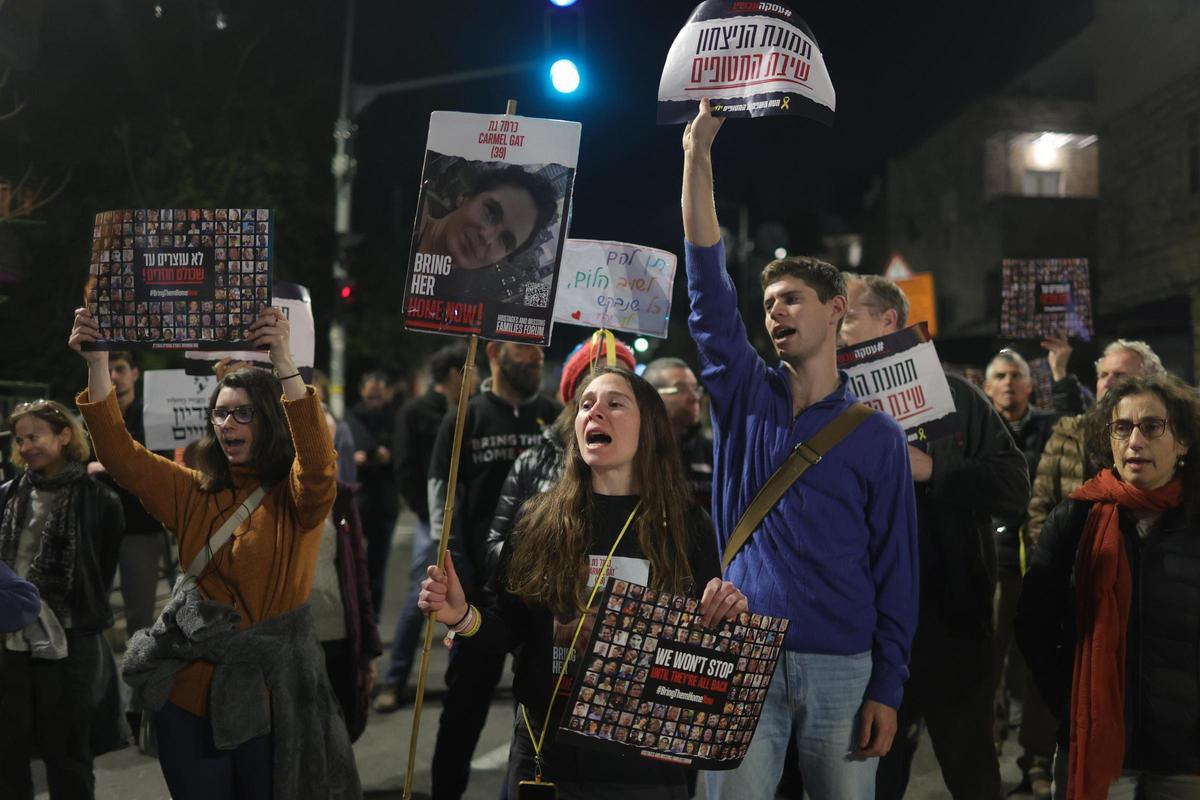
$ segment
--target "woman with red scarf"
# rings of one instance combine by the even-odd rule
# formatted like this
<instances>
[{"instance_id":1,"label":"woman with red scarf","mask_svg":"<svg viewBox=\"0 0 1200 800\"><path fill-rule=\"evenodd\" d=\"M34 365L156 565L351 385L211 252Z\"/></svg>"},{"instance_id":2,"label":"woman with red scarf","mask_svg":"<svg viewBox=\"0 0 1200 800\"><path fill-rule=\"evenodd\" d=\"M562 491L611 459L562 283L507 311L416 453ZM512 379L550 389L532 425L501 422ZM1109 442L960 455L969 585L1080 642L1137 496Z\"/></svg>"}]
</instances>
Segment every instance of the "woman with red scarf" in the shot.
<instances>
[{"instance_id":1,"label":"woman with red scarf","mask_svg":"<svg viewBox=\"0 0 1200 800\"><path fill-rule=\"evenodd\" d=\"M1051 512L1024 579L1017 621L1017 639L1045 699L1062 721L1055 797L1090 800L1143 797L1147 800L1200 799L1200 455L1189 451L1200 439L1200 401L1195 390L1173 377L1162 375L1127 380L1110 390L1087 417L1088 445L1107 466Z\"/></svg>"}]
</instances>

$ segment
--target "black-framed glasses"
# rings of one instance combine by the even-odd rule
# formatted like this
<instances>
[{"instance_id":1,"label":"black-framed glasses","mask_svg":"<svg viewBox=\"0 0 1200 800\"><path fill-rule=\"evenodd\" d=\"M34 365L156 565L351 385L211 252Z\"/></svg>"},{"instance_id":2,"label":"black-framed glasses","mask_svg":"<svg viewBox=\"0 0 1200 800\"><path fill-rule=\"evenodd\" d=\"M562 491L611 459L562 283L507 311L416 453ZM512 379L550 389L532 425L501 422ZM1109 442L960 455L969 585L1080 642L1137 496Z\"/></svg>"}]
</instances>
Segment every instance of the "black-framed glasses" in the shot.
<instances>
[{"instance_id":1,"label":"black-framed glasses","mask_svg":"<svg viewBox=\"0 0 1200 800\"><path fill-rule=\"evenodd\" d=\"M254 407L251 405L242 405L234 408L216 407L212 409L210 416L212 423L219 426L225 424L229 417L231 416L238 422L242 424L250 424L254 416Z\"/></svg>"},{"instance_id":2,"label":"black-framed glasses","mask_svg":"<svg viewBox=\"0 0 1200 800\"><path fill-rule=\"evenodd\" d=\"M1143 436L1149 439L1155 439L1160 437L1166 432L1168 420L1161 417L1145 417L1137 422L1126 419L1120 419L1112 421L1106 424L1105 429L1112 439L1125 440L1130 438L1134 429L1140 430Z\"/></svg>"}]
</instances>

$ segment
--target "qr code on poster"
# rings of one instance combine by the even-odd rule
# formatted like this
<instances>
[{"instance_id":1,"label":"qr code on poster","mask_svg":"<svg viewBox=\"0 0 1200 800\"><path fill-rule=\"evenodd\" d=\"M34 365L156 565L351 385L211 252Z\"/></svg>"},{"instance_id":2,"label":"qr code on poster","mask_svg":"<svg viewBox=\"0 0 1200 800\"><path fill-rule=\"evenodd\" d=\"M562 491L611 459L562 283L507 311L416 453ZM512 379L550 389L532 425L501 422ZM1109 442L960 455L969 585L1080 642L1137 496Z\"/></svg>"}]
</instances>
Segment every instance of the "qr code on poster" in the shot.
<instances>
[{"instance_id":1,"label":"qr code on poster","mask_svg":"<svg viewBox=\"0 0 1200 800\"><path fill-rule=\"evenodd\" d=\"M550 285L540 282L529 282L525 284L525 292L524 303L525 307L544 308L548 306L550 294Z\"/></svg>"}]
</instances>

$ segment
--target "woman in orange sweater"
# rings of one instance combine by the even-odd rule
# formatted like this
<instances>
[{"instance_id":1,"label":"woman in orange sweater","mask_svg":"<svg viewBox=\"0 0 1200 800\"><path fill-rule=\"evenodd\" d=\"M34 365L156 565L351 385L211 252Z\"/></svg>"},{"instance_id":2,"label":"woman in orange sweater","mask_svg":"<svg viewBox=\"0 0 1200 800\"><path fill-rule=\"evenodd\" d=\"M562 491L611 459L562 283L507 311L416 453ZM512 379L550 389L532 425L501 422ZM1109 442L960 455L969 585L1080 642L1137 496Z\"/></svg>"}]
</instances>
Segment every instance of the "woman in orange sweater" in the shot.
<instances>
[{"instance_id":1,"label":"woman in orange sweater","mask_svg":"<svg viewBox=\"0 0 1200 800\"><path fill-rule=\"evenodd\" d=\"M176 653L199 654L181 668L162 666L170 660L150 657L161 687L164 668L169 697L155 716L162 770L175 800L190 798L344 796L329 783L349 782L345 796L357 795L357 779L343 726L333 718L322 736L291 730L312 711L291 697L290 686L271 680L288 666L256 664L255 683L249 684L241 662L222 675L222 653L254 645L245 638L265 629L274 633L285 617L294 641L277 641L270 649L300 663L316 644L307 607L323 525L335 498L335 455L318 398L301 379L290 351L288 321L278 309L267 308L250 327L249 340L268 349L277 378L260 369L240 369L223 376L210 401L205 433L198 447L198 472L157 456L136 443L126 430L112 389L105 350L82 350L80 345L101 339L94 316L78 308L69 343L89 364L88 389L76 397L99 458L115 480L140 499L148 511L177 536L181 564L186 570L199 555L211 557L197 578L193 609L216 609L229 623L221 638L188 637L180 590L156 625L141 634L140 647L151 652L159 643ZM265 494L225 545L210 553L210 538L262 485ZM313 774L322 758L309 758L292 769L298 736L332 748L330 774ZM305 699L327 717L336 705L322 672L317 701ZM246 734L245 706L260 706L263 713L248 725L260 735L234 736L231 731ZM246 702L261 684L262 704Z\"/></svg>"}]
</instances>

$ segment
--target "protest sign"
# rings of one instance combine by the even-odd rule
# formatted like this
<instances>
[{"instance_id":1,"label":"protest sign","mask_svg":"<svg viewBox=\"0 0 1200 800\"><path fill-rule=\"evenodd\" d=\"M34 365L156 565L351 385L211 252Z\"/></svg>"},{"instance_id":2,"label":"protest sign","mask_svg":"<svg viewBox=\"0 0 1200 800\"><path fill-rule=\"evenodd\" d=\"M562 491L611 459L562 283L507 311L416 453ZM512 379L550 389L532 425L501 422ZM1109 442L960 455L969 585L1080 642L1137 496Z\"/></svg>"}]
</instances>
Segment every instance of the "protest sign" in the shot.
<instances>
[{"instance_id":1,"label":"protest sign","mask_svg":"<svg viewBox=\"0 0 1200 800\"><path fill-rule=\"evenodd\" d=\"M143 392L143 413L146 448L157 451L170 451L185 446L205 432L208 402L216 386L215 376L190 376L183 370L149 370L144 373Z\"/></svg>"},{"instance_id":2,"label":"protest sign","mask_svg":"<svg viewBox=\"0 0 1200 800\"><path fill-rule=\"evenodd\" d=\"M726 117L757 117L773 115L794 115L807 117L832 125L835 106L835 91L816 40L803 19L782 3L739 0L707 0L696 7L671 46L663 69L658 94L658 125L690 121L697 114L699 99L710 98L714 115Z\"/></svg>"},{"instance_id":3,"label":"protest sign","mask_svg":"<svg viewBox=\"0 0 1200 800\"><path fill-rule=\"evenodd\" d=\"M106 211L96 215L85 303L97 320L102 338L84 349L119 350L169 349L229 349L231 345L248 347L248 326L270 302L273 219L269 209L146 209Z\"/></svg>"},{"instance_id":4,"label":"protest sign","mask_svg":"<svg viewBox=\"0 0 1200 800\"><path fill-rule=\"evenodd\" d=\"M748 750L782 647L788 624L786 619L745 613L713 630L702 626L696 599L658 591L626 580L608 580L593 629L557 737L573 744L641 758L705 769L736 769Z\"/></svg>"},{"instance_id":5,"label":"protest sign","mask_svg":"<svg viewBox=\"0 0 1200 800\"><path fill-rule=\"evenodd\" d=\"M1063 335L1089 341L1093 333L1092 309L1088 260L1084 258L1055 259L1006 259L1002 261L1000 334L1010 338L1039 339L1054 335Z\"/></svg>"},{"instance_id":6,"label":"protest sign","mask_svg":"<svg viewBox=\"0 0 1200 800\"><path fill-rule=\"evenodd\" d=\"M504 115L492 115L437 111L432 113L404 296L405 325L407 329L452 334L475 334L485 338L548 345L558 270L566 240L581 130L579 123Z\"/></svg>"},{"instance_id":7,"label":"protest sign","mask_svg":"<svg viewBox=\"0 0 1200 800\"><path fill-rule=\"evenodd\" d=\"M306 287L291 282L275 281L272 292L271 306L281 309L290 324L290 347L295 363L305 382L311 382L315 358L315 324L312 312L310 293ZM266 369L271 369L269 352L264 350L224 351L206 351L186 352L186 370L189 375L211 375L213 365L225 357L237 362L246 361Z\"/></svg>"},{"instance_id":8,"label":"protest sign","mask_svg":"<svg viewBox=\"0 0 1200 800\"><path fill-rule=\"evenodd\" d=\"M554 309L554 321L594 328L605 328L666 339L674 278L677 262L676 256L670 252L626 243L569 238L565 249Z\"/></svg>"},{"instance_id":9,"label":"protest sign","mask_svg":"<svg viewBox=\"0 0 1200 800\"><path fill-rule=\"evenodd\" d=\"M925 325L918 324L884 336L839 349L837 353L838 368L847 372L851 390L861 402L893 417L905 430L910 444L919 444L952 433L956 422L955 406L944 371Z\"/></svg>"}]
</instances>

